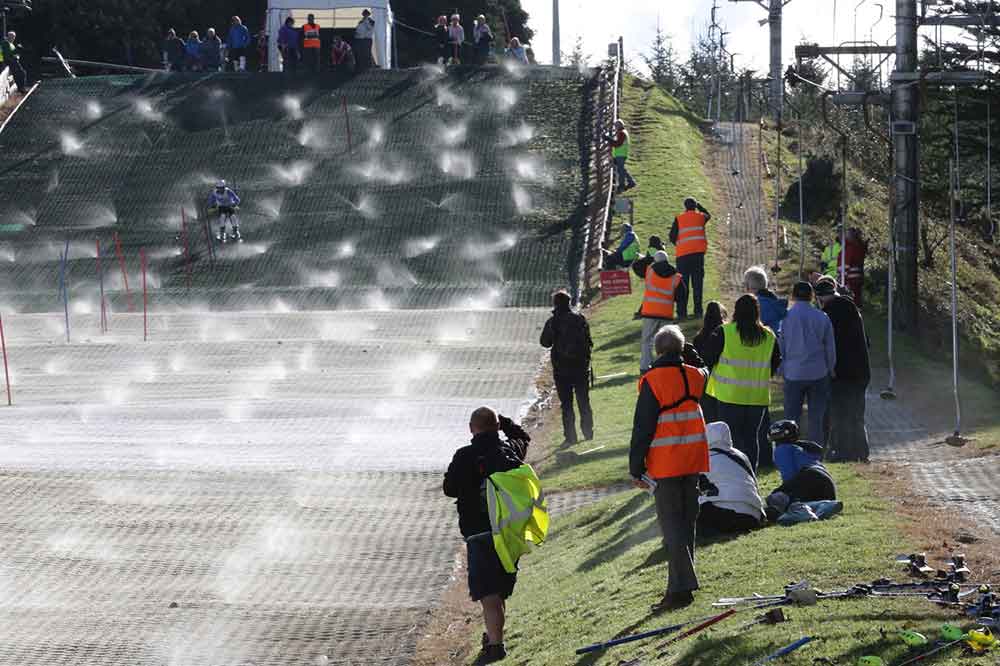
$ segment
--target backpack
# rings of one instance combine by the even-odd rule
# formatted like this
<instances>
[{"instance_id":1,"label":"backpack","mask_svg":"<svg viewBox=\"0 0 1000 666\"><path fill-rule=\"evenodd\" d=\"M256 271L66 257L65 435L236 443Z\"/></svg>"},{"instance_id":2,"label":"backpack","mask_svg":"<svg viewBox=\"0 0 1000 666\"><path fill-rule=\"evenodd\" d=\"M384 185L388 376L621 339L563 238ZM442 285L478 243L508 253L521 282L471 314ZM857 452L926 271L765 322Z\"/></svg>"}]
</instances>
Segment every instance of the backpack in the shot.
<instances>
[{"instance_id":1,"label":"backpack","mask_svg":"<svg viewBox=\"0 0 1000 666\"><path fill-rule=\"evenodd\" d=\"M586 364L590 358L590 342L587 332L586 320L580 315L572 313L558 317L553 323L554 331L553 356L558 363L581 365Z\"/></svg>"}]
</instances>

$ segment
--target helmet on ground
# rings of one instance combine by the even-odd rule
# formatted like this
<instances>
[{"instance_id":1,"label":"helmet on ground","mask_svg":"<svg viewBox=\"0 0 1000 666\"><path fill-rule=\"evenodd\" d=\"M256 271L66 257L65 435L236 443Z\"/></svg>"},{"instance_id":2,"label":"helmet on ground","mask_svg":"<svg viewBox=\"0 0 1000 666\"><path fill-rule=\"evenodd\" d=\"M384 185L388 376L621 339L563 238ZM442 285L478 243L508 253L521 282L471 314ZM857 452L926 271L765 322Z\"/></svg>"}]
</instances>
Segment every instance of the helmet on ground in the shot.
<instances>
[{"instance_id":1,"label":"helmet on ground","mask_svg":"<svg viewBox=\"0 0 1000 666\"><path fill-rule=\"evenodd\" d=\"M780 443L785 443L796 442L799 438L799 428L795 421L786 419L775 422L768 428L768 439L773 442Z\"/></svg>"}]
</instances>

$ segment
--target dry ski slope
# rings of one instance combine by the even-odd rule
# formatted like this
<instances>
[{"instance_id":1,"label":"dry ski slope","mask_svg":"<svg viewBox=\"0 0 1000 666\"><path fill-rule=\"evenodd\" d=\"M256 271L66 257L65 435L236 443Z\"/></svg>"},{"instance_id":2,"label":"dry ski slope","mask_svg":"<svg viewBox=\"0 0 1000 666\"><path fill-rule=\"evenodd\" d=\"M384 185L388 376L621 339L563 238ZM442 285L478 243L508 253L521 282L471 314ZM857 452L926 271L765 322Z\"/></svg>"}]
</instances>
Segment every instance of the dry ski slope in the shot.
<instances>
[{"instance_id":1,"label":"dry ski slope","mask_svg":"<svg viewBox=\"0 0 1000 666\"><path fill-rule=\"evenodd\" d=\"M589 145L579 139L593 82L576 72L456 71L375 72L350 82L296 82L273 77L114 77L42 84L0 136L8 164L0 173L0 305L10 357L15 406L0 413L0 627L0 664L226 664L406 664L423 620L452 572L456 531L452 505L440 495L441 470L465 439L469 409L486 402L514 415L527 400L540 356L537 339L548 289L564 280L579 241L574 212L585 193ZM196 220L206 184L223 175L237 181L245 199L244 245L219 248L213 264L204 241L191 236L191 288L182 249L174 242L182 206ZM95 239L109 252L112 231L121 235L131 288L140 281L136 250L144 245L150 256L150 340L144 343L142 314L129 311L113 251L104 255L111 330L100 332ZM68 240L69 344L58 296L59 253ZM353 122L354 156L344 148L344 106Z\"/></svg>"}]
</instances>

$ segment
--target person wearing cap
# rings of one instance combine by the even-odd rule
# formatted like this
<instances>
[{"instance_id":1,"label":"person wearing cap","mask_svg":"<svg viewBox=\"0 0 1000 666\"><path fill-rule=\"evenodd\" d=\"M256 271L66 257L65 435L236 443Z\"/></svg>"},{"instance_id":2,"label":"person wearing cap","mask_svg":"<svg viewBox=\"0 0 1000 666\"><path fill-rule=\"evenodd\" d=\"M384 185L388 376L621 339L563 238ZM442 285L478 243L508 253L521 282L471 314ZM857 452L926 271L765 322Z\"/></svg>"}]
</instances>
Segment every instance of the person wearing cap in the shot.
<instances>
[{"instance_id":1,"label":"person wearing cap","mask_svg":"<svg viewBox=\"0 0 1000 666\"><path fill-rule=\"evenodd\" d=\"M626 163L630 153L630 136L623 120L617 119L614 123L614 131L606 136L611 145L611 150L617 176L617 190L619 194L636 186L636 182L626 168Z\"/></svg>"},{"instance_id":2,"label":"person wearing cap","mask_svg":"<svg viewBox=\"0 0 1000 666\"><path fill-rule=\"evenodd\" d=\"M279 32L277 42L278 49L282 56L282 60L283 72L296 72L300 58L300 38L299 31L295 29L295 22L293 18L289 16L285 20L284 24Z\"/></svg>"},{"instance_id":3,"label":"person wearing cap","mask_svg":"<svg viewBox=\"0 0 1000 666\"><path fill-rule=\"evenodd\" d=\"M490 57L491 45L495 38L487 21L485 15L481 14L475 20L473 36L476 56L476 64L481 65L485 65Z\"/></svg>"},{"instance_id":4,"label":"person wearing cap","mask_svg":"<svg viewBox=\"0 0 1000 666\"><path fill-rule=\"evenodd\" d=\"M654 358L653 348L655 335L662 327L671 323L674 318L674 305L676 298L684 292L685 288L682 277L670 263L667 253L663 251L658 251L654 254L652 263L642 262L642 266L634 265L633 270L645 283L642 303L639 313L642 320L642 330L640 364L640 372L645 373L652 365Z\"/></svg>"},{"instance_id":5,"label":"person wearing cap","mask_svg":"<svg viewBox=\"0 0 1000 666\"><path fill-rule=\"evenodd\" d=\"M316 73L320 72L321 66L321 28L316 22L314 14L307 14L307 22L303 25L302 32L302 48L303 60L306 67L310 68Z\"/></svg>"},{"instance_id":6,"label":"person wearing cap","mask_svg":"<svg viewBox=\"0 0 1000 666\"><path fill-rule=\"evenodd\" d=\"M629 267L638 257L640 248L638 239L629 223L622 224L622 238L617 249L613 252L602 249L604 255L603 269L610 270Z\"/></svg>"},{"instance_id":7,"label":"person wearing cap","mask_svg":"<svg viewBox=\"0 0 1000 666\"><path fill-rule=\"evenodd\" d=\"M675 259L678 269L684 277L685 283L693 297L694 309L694 319L703 317L702 298L705 269L705 255L707 251L707 234L706 225L711 219L711 214L692 197L684 199L684 212L677 216L673 222L669 235L670 240L675 246ZM688 300L686 296L678 302L679 315L682 319L687 317Z\"/></svg>"},{"instance_id":8,"label":"person wearing cap","mask_svg":"<svg viewBox=\"0 0 1000 666\"><path fill-rule=\"evenodd\" d=\"M745 294L736 301L731 322L718 327L709 337L704 356L705 363L713 369L705 394L717 400L718 420L726 422L729 427L735 447L746 455L754 472L762 462L771 460L767 431L770 422L769 407L771 400L770 379L777 371L782 359L774 332L760 322L759 301L751 294Z\"/></svg>"},{"instance_id":9,"label":"person wearing cap","mask_svg":"<svg viewBox=\"0 0 1000 666\"><path fill-rule=\"evenodd\" d=\"M783 483L769 494L766 502L768 518L773 520L786 511L789 505L796 502L810 502L828 500L836 500L836 485L831 475L822 463L823 447L815 442L799 439L800 432L796 422L786 419L772 424L768 432L768 439L774 443L774 455L775 463Z\"/></svg>"},{"instance_id":10,"label":"person wearing cap","mask_svg":"<svg viewBox=\"0 0 1000 666\"><path fill-rule=\"evenodd\" d=\"M808 430L809 439L822 446L825 444L824 423L831 396L831 382L835 375L837 357L832 322L824 312L813 307L813 287L808 282L799 281L793 287L791 304L782 326L780 341L782 359L782 373L784 380L784 414L786 418L797 422L801 420L803 404L807 402L809 407Z\"/></svg>"},{"instance_id":11,"label":"person wearing cap","mask_svg":"<svg viewBox=\"0 0 1000 666\"><path fill-rule=\"evenodd\" d=\"M448 37L450 61L451 64L461 64L462 49L465 42L465 35L464 28L461 24L461 19L460 15L456 13L451 16L448 28Z\"/></svg>"},{"instance_id":12,"label":"person wearing cap","mask_svg":"<svg viewBox=\"0 0 1000 666\"><path fill-rule=\"evenodd\" d=\"M869 348L869 342L861 313L851 299L837 294L831 280L818 282L815 288L817 300L831 321L836 352L836 363L834 377L831 384L831 404L826 424L828 457L829 461L867 461L869 457L869 444L865 423L866 391L871 379Z\"/></svg>"},{"instance_id":13,"label":"person wearing cap","mask_svg":"<svg viewBox=\"0 0 1000 666\"><path fill-rule=\"evenodd\" d=\"M731 433L726 422L711 422L706 425L710 457L710 470L701 475L700 485L703 492L699 499L700 507L697 526L701 535L728 534L748 532L761 526L765 519L764 507L758 489L756 476L749 460L744 453L733 447Z\"/></svg>"},{"instance_id":14,"label":"person wearing cap","mask_svg":"<svg viewBox=\"0 0 1000 666\"><path fill-rule=\"evenodd\" d=\"M353 41L353 49L356 62L356 67L358 72L362 72L369 68L373 65L373 40L375 29L375 21L370 10L366 8L362 13L362 18L355 29Z\"/></svg>"},{"instance_id":15,"label":"person wearing cap","mask_svg":"<svg viewBox=\"0 0 1000 666\"><path fill-rule=\"evenodd\" d=\"M696 529L699 510L699 476L709 471L709 456L706 426L699 404L708 374L690 345L686 345L684 335L677 325L668 325L655 336L656 360L640 380L629 453L629 472L636 487L653 491L657 516L668 561L668 581L666 591L661 600L653 606L654 613L684 607L693 602L699 583L694 566Z\"/></svg>"}]
</instances>

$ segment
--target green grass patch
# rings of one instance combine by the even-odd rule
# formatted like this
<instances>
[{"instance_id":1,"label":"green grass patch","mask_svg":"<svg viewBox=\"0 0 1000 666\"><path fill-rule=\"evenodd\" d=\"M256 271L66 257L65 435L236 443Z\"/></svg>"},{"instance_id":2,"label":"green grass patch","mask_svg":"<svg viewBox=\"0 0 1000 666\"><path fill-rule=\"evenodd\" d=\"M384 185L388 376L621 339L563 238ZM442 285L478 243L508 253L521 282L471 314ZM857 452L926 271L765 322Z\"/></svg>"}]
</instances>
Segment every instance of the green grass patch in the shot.
<instances>
[{"instance_id":1,"label":"green grass patch","mask_svg":"<svg viewBox=\"0 0 1000 666\"><path fill-rule=\"evenodd\" d=\"M942 622L959 622L955 613L942 611L923 599L828 600L813 607L787 608L788 623L740 630L757 612L746 611L701 634L675 644L665 656L655 648L665 639L654 639L617 647L595 655L577 657L574 652L577 647L722 612L709 606L718 597L779 593L789 581L806 579L822 589L838 589L849 583L870 581L899 571L892 559L908 545L887 503L875 498L870 485L846 465L830 465L842 496L848 498L844 513L826 521L787 528L771 527L735 539L700 544L696 555L701 588L695 604L681 612L652 616L648 608L665 591L666 567L652 499L643 492L629 491L555 521L548 543L524 559L516 593L509 602L508 646L515 665L658 663L712 666L743 666L805 635L820 639L780 662L784 664L812 664L815 657L827 657L844 666L853 666L861 655L879 655L889 664L900 662L908 650L897 638L882 638L879 628L893 632L907 627L935 636ZM956 650L935 660L935 664L994 664L994 655L969 660ZM774 488L779 481L773 472L760 479L762 488Z\"/></svg>"}]
</instances>

